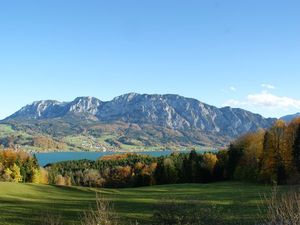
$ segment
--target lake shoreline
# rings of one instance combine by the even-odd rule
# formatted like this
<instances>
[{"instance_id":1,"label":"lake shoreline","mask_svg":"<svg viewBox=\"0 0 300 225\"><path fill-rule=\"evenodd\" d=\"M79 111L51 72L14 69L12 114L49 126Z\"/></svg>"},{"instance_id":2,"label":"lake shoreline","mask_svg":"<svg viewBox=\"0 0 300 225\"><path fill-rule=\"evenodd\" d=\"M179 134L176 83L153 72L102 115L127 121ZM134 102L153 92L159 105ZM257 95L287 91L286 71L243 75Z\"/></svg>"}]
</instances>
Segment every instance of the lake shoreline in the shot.
<instances>
[{"instance_id":1,"label":"lake shoreline","mask_svg":"<svg viewBox=\"0 0 300 225\"><path fill-rule=\"evenodd\" d=\"M85 150L80 150L76 151L72 150L42 150L44 151L38 150L24 150L27 152L31 154L51 153L61 153L80 152L85 152L90 153L88 152L95 153L134 153L153 152L159 152L166 151L181 152L185 151L188 152L193 150L200 151L214 151L219 149L221 148L205 147L203 148L198 148L180 149L165 149L143 150L111 150L103 151Z\"/></svg>"},{"instance_id":2,"label":"lake shoreline","mask_svg":"<svg viewBox=\"0 0 300 225\"><path fill-rule=\"evenodd\" d=\"M188 154L191 150L172 151L174 150L166 150L162 151L144 151L138 152L134 151L130 152L126 151L127 152L89 152L85 151L77 152L50 152L34 153L34 154L37 158L40 165L40 166L44 166L48 164L51 164L60 162L64 161L83 160L94 160L94 161L104 156L120 154L133 153L152 156L157 157L169 155L173 153L184 153ZM213 150L211 149L204 149L200 150L196 150L196 151L201 153L208 152L216 152L219 150L215 149Z\"/></svg>"}]
</instances>

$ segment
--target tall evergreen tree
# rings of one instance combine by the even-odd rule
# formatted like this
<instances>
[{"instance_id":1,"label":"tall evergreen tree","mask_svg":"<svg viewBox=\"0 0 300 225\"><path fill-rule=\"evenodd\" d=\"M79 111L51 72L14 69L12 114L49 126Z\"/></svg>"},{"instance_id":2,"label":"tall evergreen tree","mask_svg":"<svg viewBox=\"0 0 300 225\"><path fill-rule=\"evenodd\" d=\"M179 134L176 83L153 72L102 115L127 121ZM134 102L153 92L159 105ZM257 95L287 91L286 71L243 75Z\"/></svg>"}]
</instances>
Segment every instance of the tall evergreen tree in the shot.
<instances>
[{"instance_id":1,"label":"tall evergreen tree","mask_svg":"<svg viewBox=\"0 0 300 225\"><path fill-rule=\"evenodd\" d=\"M195 183L199 182L199 176L200 170L199 172L200 166L199 157L196 151L194 150L192 150L189 155L189 167L188 172L190 175L190 182Z\"/></svg>"},{"instance_id":2,"label":"tall evergreen tree","mask_svg":"<svg viewBox=\"0 0 300 225\"><path fill-rule=\"evenodd\" d=\"M234 174L240 160L243 155L243 148L237 144L230 144L229 150L228 153L228 159L227 168L228 176L231 180L234 176Z\"/></svg>"}]
</instances>

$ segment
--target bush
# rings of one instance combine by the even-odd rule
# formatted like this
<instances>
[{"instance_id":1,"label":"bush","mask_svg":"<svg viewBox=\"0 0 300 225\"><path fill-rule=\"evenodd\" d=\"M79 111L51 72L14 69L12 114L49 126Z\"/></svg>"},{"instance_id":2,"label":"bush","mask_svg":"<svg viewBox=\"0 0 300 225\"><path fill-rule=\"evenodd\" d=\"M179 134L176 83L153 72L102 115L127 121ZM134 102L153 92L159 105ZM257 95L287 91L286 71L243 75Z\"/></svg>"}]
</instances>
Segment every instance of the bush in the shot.
<instances>
[{"instance_id":1,"label":"bush","mask_svg":"<svg viewBox=\"0 0 300 225\"><path fill-rule=\"evenodd\" d=\"M83 216L81 220L81 224L84 225L117 225L119 224L118 219L114 210L113 206L109 201L98 195L96 195L96 208L94 209L90 209L90 210L83 213Z\"/></svg>"},{"instance_id":2,"label":"bush","mask_svg":"<svg viewBox=\"0 0 300 225\"><path fill-rule=\"evenodd\" d=\"M264 197L263 200L267 202L266 208L260 208L260 221L259 225L300 225L300 193L296 191L292 191L282 194L279 193L276 187L272 192L270 197Z\"/></svg>"},{"instance_id":3,"label":"bush","mask_svg":"<svg viewBox=\"0 0 300 225\"><path fill-rule=\"evenodd\" d=\"M48 212L46 213L45 214L41 216L41 225L63 225L63 223L60 215L55 215L51 213Z\"/></svg>"},{"instance_id":4,"label":"bush","mask_svg":"<svg viewBox=\"0 0 300 225\"><path fill-rule=\"evenodd\" d=\"M158 207L153 216L153 220L155 221L155 224L166 225L211 225L216 224L221 225L226 224L222 215L220 208L213 206L208 207L204 208L198 208L197 204L192 202L192 200L190 204L181 203L175 200L171 199L164 199Z\"/></svg>"}]
</instances>

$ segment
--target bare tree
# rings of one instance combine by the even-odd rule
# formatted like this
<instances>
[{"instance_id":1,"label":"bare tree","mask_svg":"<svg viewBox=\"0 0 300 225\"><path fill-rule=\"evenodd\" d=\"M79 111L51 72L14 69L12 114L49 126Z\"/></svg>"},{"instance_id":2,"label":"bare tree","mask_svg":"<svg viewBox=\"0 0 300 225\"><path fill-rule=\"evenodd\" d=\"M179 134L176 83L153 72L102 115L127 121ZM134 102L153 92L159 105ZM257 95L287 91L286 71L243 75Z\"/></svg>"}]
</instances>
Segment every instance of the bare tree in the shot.
<instances>
[{"instance_id":1,"label":"bare tree","mask_svg":"<svg viewBox=\"0 0 300 225\"><path fill-rule=\"evenodd\" d=\"M117 225L119 224L117 216L112 204L107 200L101 196L100 195L96 195L96 208L94 209L91 208L90 210L84 212L81 220L81 224L84 225Z\"/></svg>"}]
</instances>

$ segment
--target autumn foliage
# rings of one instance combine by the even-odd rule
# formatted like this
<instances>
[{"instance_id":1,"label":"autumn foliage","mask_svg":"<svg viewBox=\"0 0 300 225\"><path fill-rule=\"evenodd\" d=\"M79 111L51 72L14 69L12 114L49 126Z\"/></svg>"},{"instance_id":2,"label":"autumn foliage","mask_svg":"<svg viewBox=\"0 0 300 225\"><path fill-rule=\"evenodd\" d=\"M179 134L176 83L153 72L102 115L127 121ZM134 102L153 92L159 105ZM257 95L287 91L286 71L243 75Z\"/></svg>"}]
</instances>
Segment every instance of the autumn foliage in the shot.
<instances>
[{"instance_id":1,"label":"autumn foliage","mask_svg":"<svg viewBox=\"0 0 300 225\"><path fill-rule=\"evenodd\" d=\"M21 182L44 183L44 184L48 183L47 172L43 169L39 168L38 163L35 157L23 151L19 150L6 149L0 151L0 181L14 182L18 183Z\"/></svg>"},{"instance_id":2,"label":"autumn foliage","mask_svg":"<svg viewBox=\"0 0 300 225\"><path fill-rule=\"evenodd\" d=\"M229 158L228 161L229 176L240 180L264 182L275 184L297 183L300 181L299 177L300 167L300 119L297 119L288 124L283 121L277 121L271 128L267 130L245 135L232 143L228 151Z\"/></svg>"},{"instance_id":3,"label":"autumn foliage","mask_svg":"<svg viewBox=\"0 0 300 225\"><path fill-rule=\"evenodd\" d=\"M36 158L22 151L8 150L4 150L0 152L0 178L2 181L19 182L28 182L68 186L73 185L93 187L113 187L118 188L144 186L159 184L194 183L203 183L220 181L225 180L236 180L277 184L300 183L300 119L297 119L288 124L279 120L270 128L266 130L262 130L244 135L231 143L228 149L218 151L217 153L203 152L200 153L194 150L189 153L174 153L170 155L158 157L154 157L130 153L124 154L119 154L103 157L95 161L89 160L82 160L62 162L48 165L44 168L39 168Z\"/></svg>"},{"instance_id":4,"label":"autumn foliage","mask_svg":"<svg viewBox=\"0 0 300 225\"><path fill-rule=\"evenodd\" d=\"M49 182L58 185L73 185L95 187L111 187L118 188L144 186L159 184L188 183L205 183L218 180L216 174L217 165L220 170L225 167L218 164L220 158L219 154L207 153L202 154L194 151L190 153L174 153L168 156L154 157L136 154L125 154L103 157L96 161L83 160L58 163L45 167L49 174ZM66 179L71 182L65 183ZM220 179L224 179L222 175Z\"/></svg>"}]
</instances>

